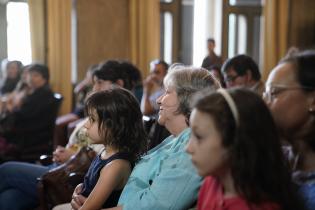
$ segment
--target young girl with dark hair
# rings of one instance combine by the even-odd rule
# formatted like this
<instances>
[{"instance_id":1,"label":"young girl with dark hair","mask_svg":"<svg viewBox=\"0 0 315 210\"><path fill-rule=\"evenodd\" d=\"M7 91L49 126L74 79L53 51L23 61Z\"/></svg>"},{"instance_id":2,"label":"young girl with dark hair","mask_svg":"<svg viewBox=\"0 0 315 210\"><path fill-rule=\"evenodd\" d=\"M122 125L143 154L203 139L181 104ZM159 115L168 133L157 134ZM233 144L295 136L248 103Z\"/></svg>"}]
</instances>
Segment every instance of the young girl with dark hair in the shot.
<instances>
[{"instance_id":1,"label":"young girl with dark hair","mask_svg":"<svg viewBox=\"0 0 315 210\"><path fill-rule=\"evenodd\" d=\"M236 89L232 90L219 89L218 91L209 94L197 100L190 118L190 123L192 130L192 134L186 149L191 156L192 161L197 169L198 173L205 179L199 193L198 204L198 210L224 210L276 210L303 209L296 195L294 186L291 184L290 175L282 153L280 141L276 129L275 124L269 111L263 100L256 94L247 90Z\"/></svg>"},{"instance_id":2,"label":"young girl with dark hair","mask_svg":"<svg viewBox=\"0 0 315 210\"><path fill-rule=\"evenodd\" d=\"M95 209L106 208L116 206L121 192L128 179L133 167L135 163L146 150L146 144L147 140L142 121L142 116L139 105L136 98L128 90L117 88L105 91L97 92L88 97L86 104L86 112L89 116L89 120L85 125L87 131L92 143L99 144L104 144L105 148L103 152L96 157L92 163L84 179L84 183L77 186L76 191L88 198L80 209Z\"/></svg>"}]
</instances>

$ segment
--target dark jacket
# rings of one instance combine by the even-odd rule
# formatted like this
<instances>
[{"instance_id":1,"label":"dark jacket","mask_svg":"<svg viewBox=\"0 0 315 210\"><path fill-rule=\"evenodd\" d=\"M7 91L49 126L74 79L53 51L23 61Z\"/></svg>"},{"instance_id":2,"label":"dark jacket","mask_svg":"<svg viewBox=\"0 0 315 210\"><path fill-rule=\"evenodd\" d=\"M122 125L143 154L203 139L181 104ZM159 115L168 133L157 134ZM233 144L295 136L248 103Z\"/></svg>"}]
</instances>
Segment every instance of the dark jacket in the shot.
<instances>
[{"instance_id":1,"label":"dark jacket","mask_svg":"<svg viewBox=\"0 0 315 210\"><path fill-rule=\"evenodd\" d=\"M48 85L43 86L43 87L36 89L33 93L26 97L20 109L15 110L7 116L10 122L10 129L8 129L2 134L7 140L10 143L16 144L20 148L24 149L41 144L48 144L49 141L51 141L56 116L57 112L57 109L53 93ZM3 126L2 122L0 122L0 126Z\"/></svg>"}]
</instances>

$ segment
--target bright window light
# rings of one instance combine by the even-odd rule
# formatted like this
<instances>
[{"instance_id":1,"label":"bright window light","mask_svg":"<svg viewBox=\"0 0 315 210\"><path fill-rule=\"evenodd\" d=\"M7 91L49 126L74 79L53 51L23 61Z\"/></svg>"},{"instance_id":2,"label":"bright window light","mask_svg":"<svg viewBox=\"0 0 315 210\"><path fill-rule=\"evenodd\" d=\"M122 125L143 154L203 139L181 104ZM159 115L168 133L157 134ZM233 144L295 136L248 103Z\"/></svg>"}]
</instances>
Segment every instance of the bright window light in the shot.
<instances>
[{"instance_id":1,"label":"bright window light","mask_svg":"<svg viewBox=\"0 0 315 210\"><path fill-rule=\"evenodd\" d=\"M32 59L31 54L31 47L30 32L29 15L28 4L20 2L9 2L7 5L7 29L8 51L8 60L20 60L23 64L27 64L31 63Z\"/></svg>"},{"instance_id":2,"label":"bright window light","mask_svg":"<svg viewBox=\"0 0 315 210\"><path fill-rule=\"evenodd\" d=\"M194 2L194 19L193 40L193 65L196 66L201 66L202 61L205 56L207 55L207 51L206 47L207 43L206 25L206 12L207 0L200 0Z\"/></svg>"},{"instance_id":3,"label":"bright window light","mask_svg":"<svg viewBox=\"0 0 315 210\"><path fill-rule=\"evenodd\" d=\"M168 63L172 63L172 30L173 26L172 25L173 21L172 18L173 18L170 12L166 12L165 14L164 12L164 22L165 26L164 37L164 60Z\"/></svg>"}]
</instances>

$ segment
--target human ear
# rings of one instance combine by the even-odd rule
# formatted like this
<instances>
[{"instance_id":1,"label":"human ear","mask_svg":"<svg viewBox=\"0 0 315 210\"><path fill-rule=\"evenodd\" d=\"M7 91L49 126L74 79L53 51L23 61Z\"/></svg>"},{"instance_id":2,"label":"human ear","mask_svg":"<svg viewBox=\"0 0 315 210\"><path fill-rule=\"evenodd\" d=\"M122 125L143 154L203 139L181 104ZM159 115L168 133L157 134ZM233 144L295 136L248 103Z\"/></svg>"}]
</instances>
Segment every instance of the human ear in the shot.
<instances>
[{"instance_id":1,"label":"human ear","mask_svg":"<svg viewBox=\"0 0 315 210\"><path fill-rule=\"evenodd\" d=\"M116 82L116 84L120 86L120 87L124 87L124 81L122 79L118 79Z\"/></svg>"},{"instance_id":2,"label":"human ear","mask_svg":"<svg viewBox=\"0 0 315 210\"><path fill-rule=\"evenodd\" d=\"M249 70L247 70L246 73L246 78L247 82L250 82L252 79L252 72Z\"/></svg>"}]
</instances>

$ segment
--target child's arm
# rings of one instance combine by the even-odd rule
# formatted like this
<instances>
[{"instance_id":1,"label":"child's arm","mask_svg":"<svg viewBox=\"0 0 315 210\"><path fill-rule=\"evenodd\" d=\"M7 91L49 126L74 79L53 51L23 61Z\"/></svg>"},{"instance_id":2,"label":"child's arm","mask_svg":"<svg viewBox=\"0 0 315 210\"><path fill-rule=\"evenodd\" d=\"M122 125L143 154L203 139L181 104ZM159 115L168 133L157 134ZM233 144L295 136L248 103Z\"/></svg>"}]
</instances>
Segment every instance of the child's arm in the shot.
<instances>
[{"instance_id":1,"label":"child's arm","mask_svg":"<svg viewBox=\"0 0 315 210\"><path fill-rule=\"evenodd\" d=\"M80 210L93 210L100 209L111 193L115 190L122 189L127 181L129 176L131 172L131 167L129 162L125 160L118 159L113 161L107 165L101 170L99 179L98 179L97 183L85 202L84 203Z\"/></svg>"}]
</instances>

